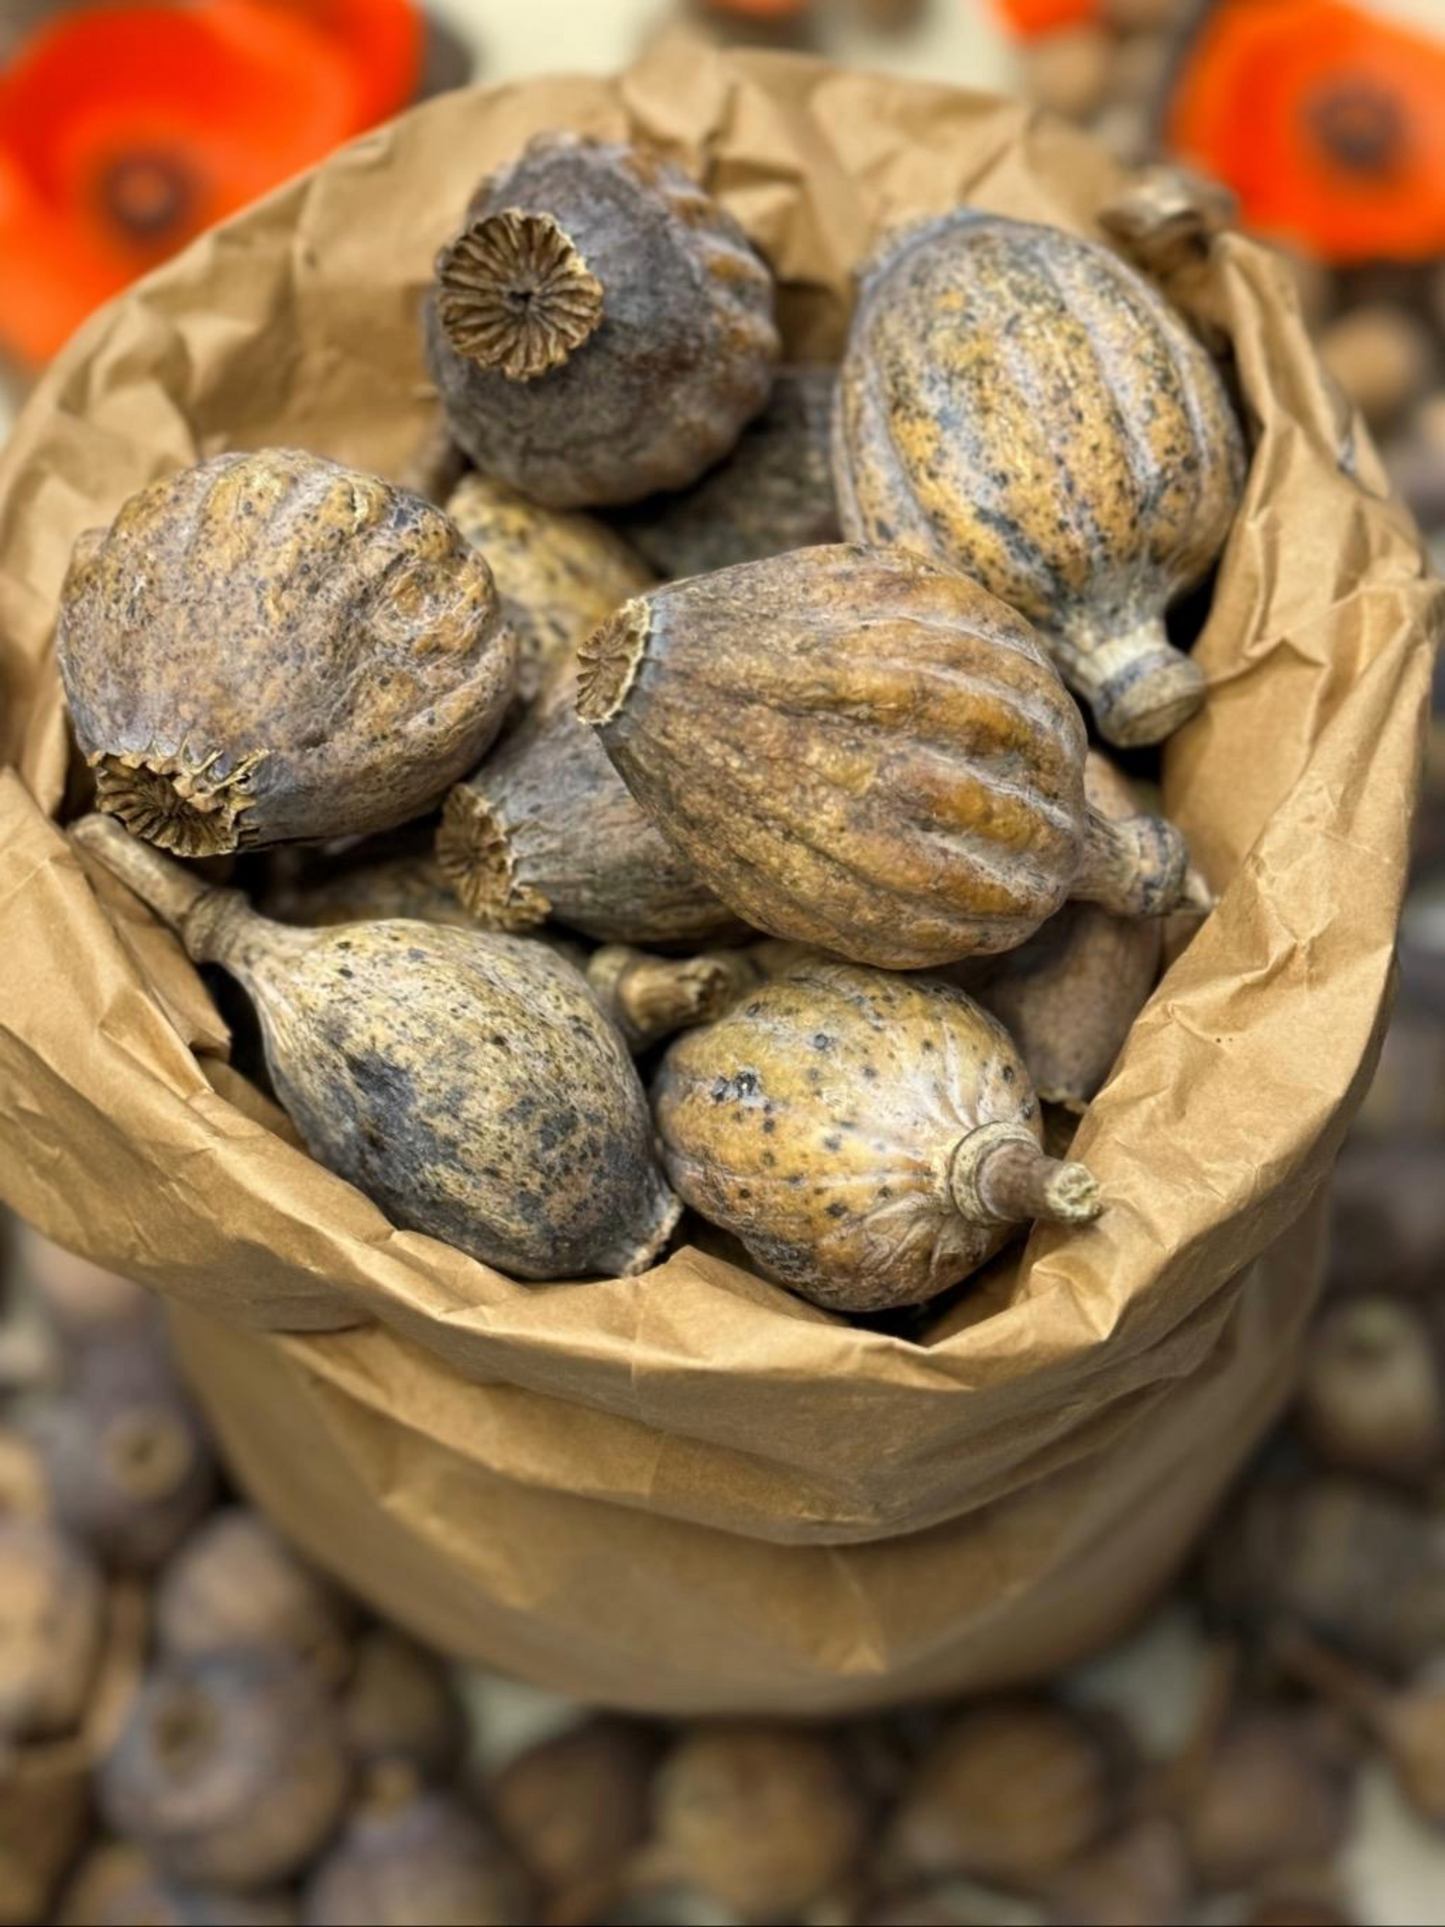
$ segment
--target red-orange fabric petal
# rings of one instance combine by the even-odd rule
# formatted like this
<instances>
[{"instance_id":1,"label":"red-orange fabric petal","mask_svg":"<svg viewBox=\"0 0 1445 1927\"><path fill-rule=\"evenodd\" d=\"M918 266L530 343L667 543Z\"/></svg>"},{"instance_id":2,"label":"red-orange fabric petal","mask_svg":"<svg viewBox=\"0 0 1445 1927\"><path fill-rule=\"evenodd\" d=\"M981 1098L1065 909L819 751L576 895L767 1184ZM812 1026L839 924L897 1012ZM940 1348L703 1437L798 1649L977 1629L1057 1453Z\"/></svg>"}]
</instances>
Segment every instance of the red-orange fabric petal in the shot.
<instances>
[{"instance_id":1,"label":"red-orange fabric petal","mask_svg":"<svg viewBox=\"0 0 1445 1927\"><path fill-rule=\"evenodd\" d=\"M425 19L417 0L208 0L215 13L253 14L260 11L283 14L323 32L352 68L358 95L358 129L368 127L397 113L412 100L420 83L425 49Z\"/></svg>"},{"instance_id":2,"label":"red-orange fabric petal","mask_svg":"<svg viewBox=\"0 0 1445 1927\"><path fill-rule=\"evenodd\" d=\"M1342 264L1374 259L1424 260L1445 252L1445 43L1339 0L1228 0L1205 22L1179 82L1169 115L1169 144L1182 159L1223 179L1239 196L1243 218L1252 228Z\"/></svg>"},{"instance_id":3,"label":"red-orange fabric petal","mask_svg":"<svg viewBox=\"0 0 1445 1927\"><path fill-rule=\"evenodd\" d=\"M1101 0L993 0L997 10L1015 33L1024 38L1045 35L1065 28L1094 23L1102 17Z\"/></svg>"}]
</instances>

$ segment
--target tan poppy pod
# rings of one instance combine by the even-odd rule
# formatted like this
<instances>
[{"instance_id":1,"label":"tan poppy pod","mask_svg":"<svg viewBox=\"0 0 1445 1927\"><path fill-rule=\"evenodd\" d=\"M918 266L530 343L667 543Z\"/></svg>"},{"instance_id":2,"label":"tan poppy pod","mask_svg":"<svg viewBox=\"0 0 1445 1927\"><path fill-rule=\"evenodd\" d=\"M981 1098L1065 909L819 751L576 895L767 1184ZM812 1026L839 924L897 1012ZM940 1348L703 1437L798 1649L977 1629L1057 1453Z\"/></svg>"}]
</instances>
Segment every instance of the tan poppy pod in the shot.
<instances>
[{"instance_id":1,"label":"tan poppy pod","mask_svg":"<svg viewBox=\"0 0 1445 1927\"><path fill-rule=\"evenodd\" d=\"M834 469L844 530L853 540L905 543L971 575L1037 625L1070 686L1089 704L1103 737L1121 746L1160 742L1197 710L1205 694L1202 673L1167 638L1163 613L1174 599L1203 576L1225 543L1238 504L1245 462L1241 431L1215 364L1181 319L1134 269L1109 250L1058 230L964 209L906 231L889 243L865 273L839 387Z\"/></svg>"},{"instance_id":2,"label":"tan poppy pod","mask_svg":"<svg viewBox=\"0 0 1445 1927\"><path fill-rule=\"evenodd\" d=\"M630 541L661 576L677 579L805 547L834 542L840 535L831 461L832 421L836 368L820 364L803 364L779 369L766 407L748 424L732 452L690 489L647 501L622 517Z\"/></svg>"},{"instance_id":3,"label":"tan poppy pod","mask_svg":"<svg viewBox=\"0 0 1445 1927\"><path fill-rule=\"evenodd\" d=\"M438 869L476 923L487 930L530 932L549 918L603 942L691 944L735 929L736 919L689 862L651 822L577 713L578 669L571 665L545 688L514 730L465 782L456 784L446 798L434 848Z\"/></svg>"},{"instance_id":4,"label":"tan poppy pod","mask_svg":"<svg viewBox=\"0 0 1445 1927\"><path fill-rule=\"evenodd\" d=\"M556 509L622 503L691 483L730 449L745 423L765 404L779 350L772 277L737 223L680 168L643 147L548 133L534 138L518 159L478 189L459 232L440 255L425 321L427 355L454 438L479 468Z\"/></svg>"},{"instance_id":5,"label":"tan poppy pod","mask_svg":"<svg viewBox=\"0 0 1445 1927\"><path fill-rule=\"evenodd\" d=\"M104 1621L104 1592L100 1575L83 1546L53 1524L39 1520L0 1517L0 1753L12 1743L57 1735L74 1726L83 1712L100 1656Z\"/></svg>"},{"instance_id":6,"label":"tan poppy pod","mask_svg":"<svg viewBox=\"0 0 1445 1927\"><path fill-rule=\"evenodd\" d=\"M427 809L491 742L512 692L514 650L488 569L437 508L389 484L310 454L270 450L220 456L143 489L123 506L110 528L80 538L63 592L56 649L77 739L95 773L98 806L159 847L189 858L293 840L358 834L392 827Z\"/></svg>"},{"instance_id":7,"label":"tan poppy pod","mask_svg":"<svg viewBox=\"0 0 1445 1927\"><path fill-rule=\"evenodd\" d=\"M317 1161L355 1185L398 1225L429 1234L517 1278L546 1279L643 1271L664 1245L681 1209L654 1165L647 1102L622 1041L601 1012L579 972L544 945L402 920L306 930L270 923L233 891L211 888L95 815L70 832L78 844L115 873L176 930L193 961L218 963L238 979L256 1005L275 1091Z\"/></svg>"},{"instance_id":8,"label":"tan poppy pod","mask_svg":"<svg viewBox=\"0 0 1445 1927\"><path fill-rule=\"evenodd\" d=\"M739 1238L760 1268L816 1303L844 1312L870 1312L924 1301L961 1280L1000 1249L1017 1223L1036 1217L1085 1223L1100 1211L1097 1188L1086 1169L1044 1155L1038 1104L1022 1061L1001 1026L960 990L933 978L911 978L819 958L799 964L735 1005L724 1018L673 1043L658 1076L653 1099L668 1172L679 1195L705 1218Z\"/></svg>"},{"instance_id":9,"label":"tan poppy pod","mask_svg":"<svg viewBox=\"0 0 1445 1927\"><path fill-rule=\"evenodd\" d=\"M1028 942L996 958L959 966L959 982L1002 1022L1020 1049L1041 1100L1081 1112L1103 1085L1160 973L1164 926L1156 919L1124 919L1090 903L1071 903L1043 925ZM1127 777L1092 749L1086 759L1084 781L1087 804L1112 821L1122 821L1137 813L1138 803Z\"/></svg>"},{"instance_id":10,"label":"tan poppy pod","mask_svg":"<svg viewBox=\"0 0 1445 1927\"><path fill-rule=\"evenodd\" d=\"M655 577L640 556L605 523L583 514L542 508L495 478L473 473L464 478L447 500L447 512L467 541L484 554L517 644L517 692L529 701L554 672L566 666L584 637L622 602L652 586Z\"/></svg>"},{"instance_id":11,"label":"tan poppy pod","mask_svg":"<svg viewBox=\"0 0 1445 1927\"><path fill-rule=\"evenodd\" d=\"M320 875L309 874L305 867L297 875L284 875L263 897L265 913L283 922L315 927L403 918L470 930L477 927L431 859L425 857L400 857Z\"/></svg>"},{"instance_id":12,"label":"tan poppy pod","mask_svg":"<svg viewBox=\"0 0 1445 1927\"><path fill-rule=\"evenodd\" d=\"M802 551L665 586L627 604L581 647L578 705L637 801L704 880L750 924L857 960L896 969L933 966L1018 945L1073 895L1126 915L1163 915L1196 895L1182 838L1171 826L1147 816L1112 825L1084 802L1084 723L1028 624L975 584L902 549L876 551L842 545Z\"/></svg>"}]
</instances>

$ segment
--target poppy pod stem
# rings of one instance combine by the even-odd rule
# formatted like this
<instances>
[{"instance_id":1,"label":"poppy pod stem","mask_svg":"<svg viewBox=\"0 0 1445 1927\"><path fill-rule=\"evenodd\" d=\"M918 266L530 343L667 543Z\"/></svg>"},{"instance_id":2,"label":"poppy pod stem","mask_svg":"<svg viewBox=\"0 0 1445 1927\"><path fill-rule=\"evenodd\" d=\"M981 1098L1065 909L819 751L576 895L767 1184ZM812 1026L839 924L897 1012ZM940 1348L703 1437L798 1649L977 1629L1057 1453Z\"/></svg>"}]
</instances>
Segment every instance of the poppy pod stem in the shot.
<instances>
[{"instance_id":1,"label":"poppy pod stem","mask_svg":"<svg viewBox=\"0 0 1445 1927\"><path fill-rule=\"evenodd\" d=\"M725 953L684 958L656 957L624 945L608 945L597 951L588 962L586 976L595 996L634 1052L676 1031L714 1020L741 991L757 981L758 972L746 957Z\"/></svg>"},{"instance_id":2,"label":"poppy pod stem","mask_svg":"<svg viewBox=\"0 0 1445 1927\"><path fill-rule=\"evenodd\" d=\"M1154 616L1121 633L1106 636L1067 653L1064 659L1066 677L1085 698L1106 741L1121 747L1137 747L1163 742L1202 707L1206 692L1206 679L1196 663L1169 642L1162 618Z\"/></svg>"},{"instance_id":3,"label":"poppy pod stem","mask_svg":"<svg viewBox=\"0 0 1445 1927\"><path fill-rule=\"evenodd\" d=\"M1008 1122L984 1124L957 1141L950 1161L948 1183L954 1201L964 1218L984 1222L1014 1222L1035 1219L1064 1223L1087 1223L1098 1217L1103 1206L1096 1181L1082 1165L1048 1157L1025 1128Z\"/></svg>"},{"instance_id":4,"label":"poppy pod stem","mask_svg":"<svg viewBox=\"0 0 1445 1927\"><path fill-rule=\"evenodd\" d=\"M1070 896L1097 903L1114 914L1127 917L1160 917L1181 909L1207 915L1214 902L1203 877L1190 865L1183 836L1164 819L1143 814L1112 822L1090 807L1085 813L1083 857L1070 889Z\"/></svg>"}]
</instances>

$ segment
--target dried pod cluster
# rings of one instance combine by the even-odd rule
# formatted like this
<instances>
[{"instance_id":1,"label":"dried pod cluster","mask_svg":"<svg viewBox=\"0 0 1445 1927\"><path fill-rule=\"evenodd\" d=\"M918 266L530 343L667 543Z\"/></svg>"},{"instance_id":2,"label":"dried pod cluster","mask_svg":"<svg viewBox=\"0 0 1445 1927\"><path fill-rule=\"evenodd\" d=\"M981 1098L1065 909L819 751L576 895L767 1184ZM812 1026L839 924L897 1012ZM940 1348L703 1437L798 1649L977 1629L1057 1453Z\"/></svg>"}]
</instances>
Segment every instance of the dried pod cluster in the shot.
<instances>
[{"instance_id":1,"label":"dried pod cluster","mask_svg":"<svg viewBox=\"0 0 1445 1927\"><path fill-rule=\"evenodd\" d=\"M439 256L426 326L427 352L453 437L480 468L550 508L589 507L637 500L657 490L686 487L729 450L745 423L766 403L778 349L771 275L736 222L675 164L642 147L557 134L538 136L517 160L478 188L459 232Z\"/></svg>"}]
</instances>

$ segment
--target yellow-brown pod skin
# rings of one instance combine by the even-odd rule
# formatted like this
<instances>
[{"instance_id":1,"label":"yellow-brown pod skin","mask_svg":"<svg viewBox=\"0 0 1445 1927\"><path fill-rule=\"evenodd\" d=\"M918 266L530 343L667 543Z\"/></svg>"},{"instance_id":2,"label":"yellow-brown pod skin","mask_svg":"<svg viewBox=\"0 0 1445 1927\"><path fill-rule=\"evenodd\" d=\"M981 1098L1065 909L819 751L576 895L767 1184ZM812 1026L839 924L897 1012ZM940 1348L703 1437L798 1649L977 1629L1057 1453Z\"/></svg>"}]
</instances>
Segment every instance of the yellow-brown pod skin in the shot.
<instances>
[{"instance_id":1,"label":"yellow-brown pod skin","mask_svg":"<svg viewBox=\"0 0 1445 1927\"><path fill-rule=\"evenodd\" d=\"M1167 911L1183 883L1185 856L1178 835L1145 818L1158 845L1137 863L1083 801L1083 719L1027 623L978 586L910 552L834 545L755 562L660 588L620 609L580 650L578 714L592 725L634 797L718 896L754 927L888 969L924 968L1018 945L1072 894L1102 894L1136 914Z\"/></svg>"},{"instance_id":2,"label":"yellow-brown pod skin","mask_svg":"<svg viewBox=\"0 0 1445 1927\"><path fill-rule=\"evenodd\" d=\"M961 1280L995 1253L1010 1234L1009 1212L984 1209L964 1173L1006 1142L1039 1156L1040 1110L1022 1060L1001 1026L960 990L934 979L899 976L819 958L801 963L736 1004L722 1019L673 1042L657 1078L654 1106L670 1181L687 1204L741 1240L754 1262L771 1276L818 1304L843 1312L870 1312L926 1300Z\"/></svg>"},{"instance_id":3,"label":"yellow-brown pod skin","mask_svg":"<svg viewBox=\"0 0 1445 1927\"><path fill-rule=\"evenodd\" d=\"M422 812L477 759L495 734L512 691L514 651L489 570L439 509L387 483L307 453L226 454L149 486L125 503L109 530L81 538L63 591L57 650L77 740L96 774L98 805L139 835L181 856L202 856L275 843L383 831Z\"/></svg>"},{"instance_id":4,"label":"yellow-brown pod skin","mask_svg":"<svg viewBox=\"0 0 1445 1927\"><path fill-rule=\"evenodd\" d=\"M550 675L565 666L584 637L621 603L653 585L653 573L622 537L594 517L540 507L496 479L473 473L464 478L447 500L447 512L468 542L484 554L517 644L517 694L530 701Z\"/></svg>"},{"instance_id":5,"label":"yellow-brown pod skin","mask_svg":"<svg viewBox=\"0 0 1445 1927\"><path fill-rule=\"evenodd\" d=\"M1120 918L1092 903L1069 903L1025 944L997 958L961 967L960 983L1002 1022L1021 1051L1041 1100L1082 1112L1105 1081L1160 974L1164 928L1158 920ZM1085 766L1085 791L1088 804L1113 821L1123 820L1137 813L1138 804L1127 778L1099 752L1090 751Z\"/></svg>"},{"instance_id":6,"label":"yellow-brown pod skin","mask_svg":"<svg viewBox=\"0 0 1445 1927\"><path fill-rule=\"evenodd\" d=\"M534 929L549 918L602 942L690 944L733 931L737 921L686 859L660 834L613 767L597 737L577 716L577 670L571 664L545 687L519 723L472 775L448 794L436 840L437 867L477 925L514 934Z\"/></svg>"},{"instance_id":7,"label":"yellow-brown pod skin","mask_svg":"<svg viewBox=\"0 0 1445 1927\"><path fill-rule=\"evenodd\" d=\"M561 134L537 136L515 162L479 188L458 235L438 258L436 282L425 316L426 350L453 436L481 472L498 477L551 508L587 507L633 502L659 489L684 488L724 455L767 398L779 349L772 277L736 221L677 166L648 149Z\"/></svg>"},{"instance_id":8,"label":"yellow-brown pod skin","mask_svg":"<svg viewBox=\"0 0 1445 1927\"><path fill-rule=\"evenodd\" d=\"M852 540L907 544L973 576L1039 627L1065 678L1091 708L1103 737L1122 746L1161 741L1198 708L1205 690L1201 671L1168 643L1163 618L1168 603L1204 575L1229 534L1243 480L1242 435L1216 366L1179 317L1135 270L1107 249L1052 228L962 209L897 236L864 276L839 389L834 455L841 524Z\"/></svg>"},{"instance_id":9,"label":"yellow-brown pod skin","mask_svg":"<svg viewBox=\"0 0 1445 1927\"><path fill-rule=\"evenodd\" d=\"M655 498L626 513L621 520L631 542L662 577L677 579L800 548L835 542L840 536L831 462L832 422L836 369L824 364L805 364L779 369L766 407L747 426L732 452L688 491Z\"/></svg>"}]
</instances>

